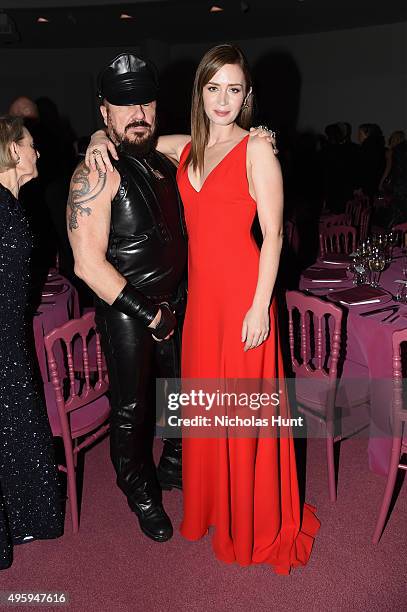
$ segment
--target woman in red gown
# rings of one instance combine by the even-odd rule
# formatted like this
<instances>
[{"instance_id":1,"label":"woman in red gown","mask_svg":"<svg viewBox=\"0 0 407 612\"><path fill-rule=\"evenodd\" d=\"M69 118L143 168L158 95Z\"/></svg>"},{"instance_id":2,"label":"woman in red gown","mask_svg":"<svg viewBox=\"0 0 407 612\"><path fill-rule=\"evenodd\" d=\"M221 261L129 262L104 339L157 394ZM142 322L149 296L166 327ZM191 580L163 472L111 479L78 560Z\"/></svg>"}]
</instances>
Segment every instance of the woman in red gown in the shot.
<instances>
[{"instance_id":1,"label":"woman in red gown","mask_svg":"<svg viewBox=\"0 0 407 612\"><path fill-rule=\"evenodd\" d=\"M280 167L270 142L263 138L251 137L247 129L251 125L252 103L251 79L244 56L236 46L218 45L205 54L198 67L193 90L191 136L165 136L159 138L157 149L179 162L178 183L184 206L189 239L188 300L182 343L182 379L279 379L284 389L284 373L279 341L276 302L273 296L283 237L282 225L283 195ZM270 564L278 574L288 574L292 567L307 564L319 523L312 506L300 504L293 439L286 431L280 436L270 433L259 437L211 436L206 438L185 436L183 440L183 478L184 516L181 526L181 534L189 540L198 540L213 526L213 547L218 560L246 565L261 563ZM257 212L264 239L260 252L251 234L251 227ZM280 414L288 416L288 406L283 395L280 399ZM95 140L90 144L101 149L102 140Z\"/></svg>"},{"instance_id":2,"label":"woman in red gown","mask_svg":"<svg viewBox=\"0 0 407 612\"><path fill-rule=\"evenodd\" d=\"M232 45L219 45L208 52L201 61L195 77L192 106L192 141L184 146L179 158L178 183L184 206L189 239L188 302L183 334L182 375L183 379L284 379L284 373L278 335L276 302L273 293L282 243L282 220L283 198L280 168L270 143L260 138L251 138L245 128L251 125L252 93L249 71L241 51ZM312 507L300 505L293 440L286 434L279 438L271 433L259 438L222 437L194 438L186 436L183 441L183 470L184 516L180 531L187 539L198 540L213 526L213 548L219 560L241 564L268 563L279 573L288 573L290 568L307 563L319 524ZM251 227L257 210L264 242L260 253L251 233ZM287 405L280 405L280 414L287 416Z\"/></svg>"}]
</instances>

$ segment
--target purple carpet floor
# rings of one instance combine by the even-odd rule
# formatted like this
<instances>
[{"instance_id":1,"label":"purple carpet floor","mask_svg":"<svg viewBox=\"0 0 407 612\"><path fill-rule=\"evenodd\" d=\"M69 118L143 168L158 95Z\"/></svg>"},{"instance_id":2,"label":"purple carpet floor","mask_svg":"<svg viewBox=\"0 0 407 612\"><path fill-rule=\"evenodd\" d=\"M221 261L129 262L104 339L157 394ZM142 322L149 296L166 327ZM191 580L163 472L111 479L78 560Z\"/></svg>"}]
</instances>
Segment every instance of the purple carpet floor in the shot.
<instances>
[{"instance_id":1,"label":"purple carpet floor","mask_svg":"<svg viewBox=\"0 0 407 612\"><path fill-rule=\"evenodd\" d=\"M403 486L379 545L374 547L371 540L386 480L368 471L367 463L367 440L347 440L342 444L337 501L334 505L328 499L324 446L323 440L312 440L309 444L307 462L307 501L316 505L321 524L309 564L292 572L290 576L276 576L268 566L252 566L248 568L221 564L213 555L209 536L195 543L186 542L177 531L182 515L182 493L174 490L163 494L165 506L173 521L176 532L172 540L163 544L154 543L141 534L137 521L117 487L108 455L108 440L104 440L86 454L80 533L72 535L69 510L66 517L65 535L60 540L35 542L15 547L13 567L0 573L0 590L22 592L67 592L69 599L68 605L36 608L51 610L134 612L219 612L291 612L305 610L313 612L338 611L400 612L407 610L407 483ZM26 610L28 606L11 606L3 609Z\"/></svg>"}]
</instances>

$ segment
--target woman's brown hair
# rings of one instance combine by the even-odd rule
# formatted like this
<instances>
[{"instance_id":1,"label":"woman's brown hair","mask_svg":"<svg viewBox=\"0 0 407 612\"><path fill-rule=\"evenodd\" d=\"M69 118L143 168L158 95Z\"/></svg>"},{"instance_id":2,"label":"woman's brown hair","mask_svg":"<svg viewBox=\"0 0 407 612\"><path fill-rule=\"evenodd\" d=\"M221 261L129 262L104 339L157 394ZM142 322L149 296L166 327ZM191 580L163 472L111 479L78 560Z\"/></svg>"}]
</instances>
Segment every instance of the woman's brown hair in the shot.
<instances>
[{"instance_id":1,"label":"woman's brown hair","mask_svg":"<svg viewBox=\"0 0 407 612\"><path fill-rule=\"evenodd\" d=\"M4 116L0 118L0 174L16 167L16 162L13 158L11 153L10 146L13 142L20 142L24 137L23 121L20 117Z\"/></svg>"},{"instance_id":2,"label":"woman's brown hair","mask_svg":"<svg viewBox=\"0 0 407 612\"><path fill-rule=\"evenodd\" d=\"M191 148L183 166L186 170L191 162L194 172L197 168L201 173L204 165L204 153L209 137L209 120L205 112L203 102L203 88L223 66L227 64L238 65L242 70L245 80L245 101L236 120L237 124L244 129L249 129L252 120L253 104L253 95L248 95L252 86L251 77L246 59L242 51L236 46L232 44L221 44L210 49L202 58L197 69L193 86L191 114Z\"/></svg>"}]
</instances>

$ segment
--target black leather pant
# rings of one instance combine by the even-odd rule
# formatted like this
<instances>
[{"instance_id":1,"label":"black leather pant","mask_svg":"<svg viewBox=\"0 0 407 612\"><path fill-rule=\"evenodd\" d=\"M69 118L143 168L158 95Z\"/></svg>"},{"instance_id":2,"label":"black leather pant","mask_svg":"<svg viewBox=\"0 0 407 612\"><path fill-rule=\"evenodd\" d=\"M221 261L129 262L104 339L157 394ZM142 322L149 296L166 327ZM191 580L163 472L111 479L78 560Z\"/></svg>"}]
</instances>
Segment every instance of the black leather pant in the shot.
<instances>
[{"instance_id":1,"label":"black leather pant","mask_svg":"<svg viewBox=\"0 0 407 612\"><path fill-rule=\"evenodd\" d=\"M101 337L108 370L111 401L111 411L110 449L112 462L117 473L117 483L128 499L130 506L148 489L148 494L159 502L161 498L161 490L158 484L152 453L157 402L166 400L155 396L155 377L179 378L180 374L180 342L181 330L177 326L171 339L160 342L154 340L149 329L141 322L109 308L96 308L96 321Z\"/></svg>"}]
</instances>

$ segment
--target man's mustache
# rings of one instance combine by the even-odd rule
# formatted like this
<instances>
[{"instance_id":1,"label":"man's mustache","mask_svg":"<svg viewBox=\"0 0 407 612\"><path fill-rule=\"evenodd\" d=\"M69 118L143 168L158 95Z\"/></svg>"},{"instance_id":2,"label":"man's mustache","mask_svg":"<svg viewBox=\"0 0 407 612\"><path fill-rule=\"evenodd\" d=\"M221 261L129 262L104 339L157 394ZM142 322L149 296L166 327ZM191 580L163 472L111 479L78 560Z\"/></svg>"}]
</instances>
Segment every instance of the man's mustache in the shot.
<instances>
[{"instance_id":1,"label":"man's mustache","mask_svg":"<svg viewBox=\"0 0 407 612\"><path fill-rule=\"evenodd\" d=\"M142 127L151 128L151 125L146 122L147 121L141 120L139 121L134 121L127 125L125 129L125 132L132 128Z\"/></svg>"}]
</instances>

